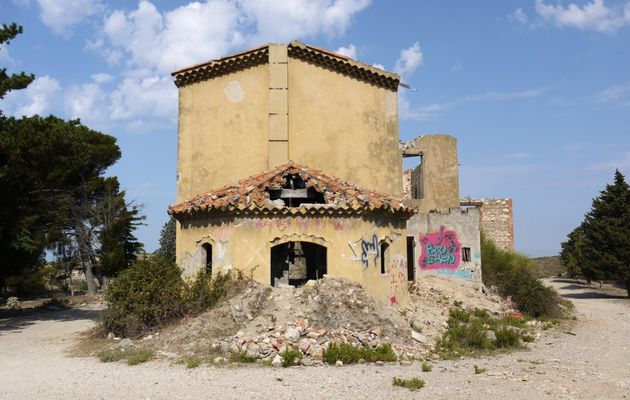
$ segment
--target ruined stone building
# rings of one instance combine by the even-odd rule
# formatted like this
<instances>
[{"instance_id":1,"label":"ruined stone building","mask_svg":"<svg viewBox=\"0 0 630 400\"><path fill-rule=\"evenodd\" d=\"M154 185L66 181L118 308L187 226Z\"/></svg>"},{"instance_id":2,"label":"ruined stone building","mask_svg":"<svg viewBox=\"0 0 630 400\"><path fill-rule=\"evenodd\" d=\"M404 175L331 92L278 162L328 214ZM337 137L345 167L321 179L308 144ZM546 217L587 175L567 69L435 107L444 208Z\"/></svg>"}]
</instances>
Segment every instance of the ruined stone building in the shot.
<instances>
[{"instance_id":1,"label":"ruined stone building","mask_svg":"<svg viewBox=\"0 0 630 400\"><path fill-rule=\"evenodd\" d=\"M251 271L255 280L271 284L298 284L327 275L349 278L363 285L373 297L395 304L407 303L407 281L424 272L435 272L472 279L478 278L479 260L479 212L477 208L460 209L456 139L447 135L430 135L399 145L397 108L399 76L322 49L296 42L285 45L271 44L173 72L179 92L177 203L168 209L177 221L177 262L188 277L205 270L213 273L235 268ZM402 157L419 157L419 165L407 174L409 199L403 200Z\"/></svg>"}]
</instances>

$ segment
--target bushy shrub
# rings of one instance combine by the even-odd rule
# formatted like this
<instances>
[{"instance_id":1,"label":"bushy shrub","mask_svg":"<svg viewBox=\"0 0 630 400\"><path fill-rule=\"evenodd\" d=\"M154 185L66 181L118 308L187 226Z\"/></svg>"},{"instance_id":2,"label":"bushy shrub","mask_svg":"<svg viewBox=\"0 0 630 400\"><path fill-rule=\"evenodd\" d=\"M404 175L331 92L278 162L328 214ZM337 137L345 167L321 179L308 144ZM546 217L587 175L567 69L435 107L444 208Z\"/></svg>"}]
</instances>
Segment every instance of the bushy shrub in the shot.
<instances>
[{"instance_id":1,"label":"bushy shrub","mask_svg":"<svg viewBox=\"0 0 630 400\"><path fill-rule=\"evenodd\" d=\"M437 343L437 349L443 359L451 359L467 355L476 355L504 349L513 349L522 347L521 342L527 334L527 330L520 327L525 327L525 323L512 317L505 317L500 319L492 318L485 310L477 309L470 311L458 309L451 309L448 321L448 328L441 338ZM490 331L494 332L496 339L491 339Z\"/></svg>"},{"instance_id":2,"label":"bushy shrub","mask_svg":"<svg viewBox=\"0 0 630 400\"><path fill-rule=\"evenodd\" d=\"M149 259L137 261L130 267L119 274L118 278L110 285L107 294L108 309L102 313L102 322L105 329L109 332L128 337L137 336L150 327L160 325L185 314L185 307L184 302L186 285L181 276L180 271L175 264L161 257L153 257Z\"/></svg>"},{"instance_id":3,"label":"bushy shrub","mask_svg":"<svg viewBox=\"0 0 630 400\"><path fill-rule=\"evenodd\" d=\"M138 336L153 327L162 326L178 318L196 315L211 307L232 289L243 284L242 274L229 273L213 276L202 274L190 283L182 279L180 271L176 264L165 258L157 256L135 262L127 269L123 271L109 287L107 294L108 309L102 313L101 321L105 330L121 336L130 337Z\"/></svg>"},{"instance_id":4,"label":"bushy shrub","mask_svg":"<svg viewBox=\"0 0 630 400\"><path fill-rule=\"evenodd\" d=\"M282 366L286 368L291 366L295 364L300 360L301 356L301 354L299 350L290 348L286 348L281 354L280 352Z\"/></svg>"},{"instance_id":5,"label":"bushy shrub","mask_svg":"<svg viewBox=\"0 0 630 400\"><path fill-rule=\"evenodd\" d=\"M544 285L535 275L536 264L525 255L510 252L499 249L493 242L482 235L481 243L482 269L482 276L483 282L487 287L496 286L501 296L510 296L519 311L534 317L557 317L561 314L558 305L560 298L555 290Z\"/></svg>"},{"instance_id":6,"label":"bushy shrub","mask_svg":"<svg viewBox=\"0 0 630 400\"><path fill-rule=\"evenodd\" d=\"M360 359L368 362L382 361L389 362L397 361L397 357L390 343L383 344L373 349L372 348L356 347L350 344L342 343L332 343L323 352L323 359L326 363L333 364L340 360L345 364L350 364L359 362Z\"/></svg>"}]
</instances>

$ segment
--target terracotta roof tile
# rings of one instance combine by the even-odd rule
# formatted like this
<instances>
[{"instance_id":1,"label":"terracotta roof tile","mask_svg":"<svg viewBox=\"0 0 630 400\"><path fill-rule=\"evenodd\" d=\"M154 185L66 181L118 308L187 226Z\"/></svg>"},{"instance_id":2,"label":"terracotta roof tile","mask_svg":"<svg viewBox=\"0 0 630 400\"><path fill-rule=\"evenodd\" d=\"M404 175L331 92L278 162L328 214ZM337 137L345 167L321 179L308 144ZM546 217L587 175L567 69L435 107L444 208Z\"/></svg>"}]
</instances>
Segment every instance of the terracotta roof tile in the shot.
<instances>
[{"instance_id":1,"label":"terracotta roof tile","mask_svg":"<svg viewBox=\"0 0 630 400\"><path fill-rule=\"evenodd\" d=\"M195 196L189 200L170 206L168 212L176 217L208 212L247 210L254 212L278 212L299 213L312 212L325 213L379 211L411 215L417 211L415 209L404 205L402 201L391 196L371 190L367 190L338 178L327 175L319 170L289 162L275 168L247 178L240 181L236 184L224 186ZM271 201L269 191L281 189L286 182L287 176L298 174L305 183L307 188L312 188L323 195L326 204L303 204L298 207L287 207L280 201Z\"/></svg>"}]
</instances>

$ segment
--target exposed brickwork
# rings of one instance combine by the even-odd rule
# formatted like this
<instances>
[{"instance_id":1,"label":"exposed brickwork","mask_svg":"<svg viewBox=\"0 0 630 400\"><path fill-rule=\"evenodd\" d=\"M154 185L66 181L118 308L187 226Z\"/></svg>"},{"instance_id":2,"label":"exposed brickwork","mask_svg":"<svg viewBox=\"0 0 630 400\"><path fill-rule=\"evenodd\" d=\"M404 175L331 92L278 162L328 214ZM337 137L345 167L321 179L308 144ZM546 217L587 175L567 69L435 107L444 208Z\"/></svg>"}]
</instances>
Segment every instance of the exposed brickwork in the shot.
<instances>
[{"instance_id":1,"label":"exposed brickwork","mask_svg":"<svg viewBox=\"0 0 630 400\"><path fill-rule=\"evenodd\" d=\"M475 206L480 207L481 229L486 237L491 239L496 243L499 248L510 251L514 251L514 232L512 199L506 198L498 198L494 199L466 199L461 201L461 206Z\"/></svg>"}]
</instances>

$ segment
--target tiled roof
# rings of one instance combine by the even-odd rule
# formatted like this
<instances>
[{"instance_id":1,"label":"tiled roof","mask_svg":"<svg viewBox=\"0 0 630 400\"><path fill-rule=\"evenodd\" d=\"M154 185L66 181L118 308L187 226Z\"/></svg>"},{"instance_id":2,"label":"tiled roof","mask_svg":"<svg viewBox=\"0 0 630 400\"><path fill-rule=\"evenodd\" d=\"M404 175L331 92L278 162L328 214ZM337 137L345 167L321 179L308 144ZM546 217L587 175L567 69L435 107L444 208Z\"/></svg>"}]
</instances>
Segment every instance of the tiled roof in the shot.
<instances>
[{"instance_id":1,"label":"tiled roof","mask_svg":"<svg viewBox=\"0 0 630 400\"><path fill-rule=\"evenodd\" d=\"M313 46L307 45L298 41L293 41L288 46L288 55L325 68L330 69L366 82L396 91L401 79L398 75L349 58L340 54ZM261 64L267 63L269 58L269 44L232 55L198 64L171 73L175 78L175 84L179 87Z\"/></svg>"},{"instance_id":2,"label":"tiled roof","mask_svg":"<svg viewBox=\"0 0 630 400\"><path fill-rule=\"evenodd\" d=\"M168 213L182 219L200 213L227 212L233 213L246 212L278 214L326 214L380 212L398 213L409 216L417 211L413 208L405 206L401 200L379 192L364 189L340 179L327 175L316 169L310 168L290 162L235 183L196 196L189 200L170 206ZM287 182L288 176L298 174L306 186L323 195L325 204L305 204L295 207L285 206L282 200L271 201L269 190L281 190Z\"/></svg>"}]
</instances>

